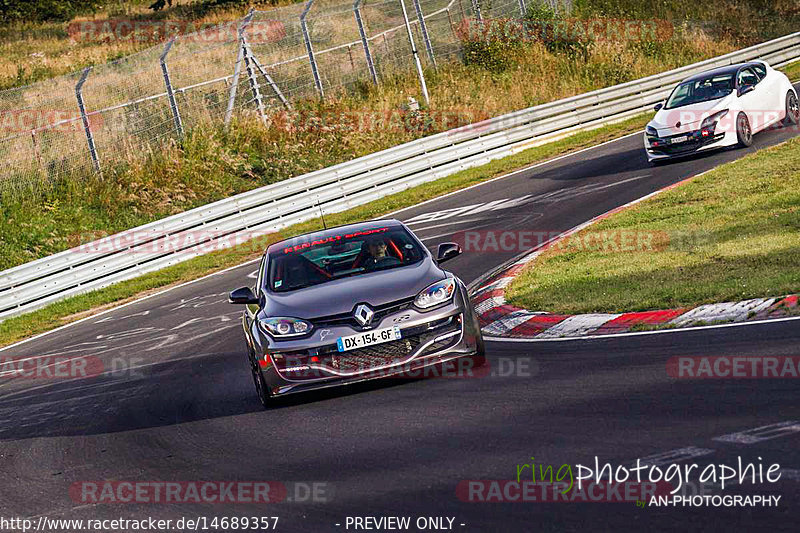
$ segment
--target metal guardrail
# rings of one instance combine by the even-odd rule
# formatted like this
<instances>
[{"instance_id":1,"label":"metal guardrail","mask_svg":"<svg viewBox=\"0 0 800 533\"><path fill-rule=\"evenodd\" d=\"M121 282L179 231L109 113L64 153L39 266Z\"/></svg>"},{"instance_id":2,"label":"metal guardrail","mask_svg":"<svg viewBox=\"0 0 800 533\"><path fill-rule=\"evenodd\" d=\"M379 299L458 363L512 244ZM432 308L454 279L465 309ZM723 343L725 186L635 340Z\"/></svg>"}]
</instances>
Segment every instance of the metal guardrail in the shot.
<instances>
[{"instance_id":1,"label":"metal guardrail","mask_svg":"<svg viewBox=\"0 0 800 533\"><path fill-rule=\"evenodd\" d=\"M327 213L339 212L438 178L506 156L554 138L619 121L651 109L654 104L664 99L675 84L691 74L712 68L759 58L778 66L800 58L800 36L799 32L766 43L653 76L522 110L417 140L347 162L244 193L108 237L88 244L0 272L0 320L39 308L58 300L100 288L184 261L207 252L210 246L245 234L249 237L270 233L293 224L318 217L320 207Z\"/></svg>"}]
</instances>

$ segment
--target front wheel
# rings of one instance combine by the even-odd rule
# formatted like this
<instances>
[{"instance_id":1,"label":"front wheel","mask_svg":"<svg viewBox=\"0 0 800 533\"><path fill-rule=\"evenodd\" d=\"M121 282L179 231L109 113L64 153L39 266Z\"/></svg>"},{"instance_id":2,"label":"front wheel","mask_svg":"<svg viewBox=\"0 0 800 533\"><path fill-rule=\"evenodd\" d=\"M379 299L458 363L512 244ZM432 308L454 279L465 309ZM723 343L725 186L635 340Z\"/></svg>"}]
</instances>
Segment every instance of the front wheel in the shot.
<instances>
[{"instance_id":1,"label":"front wheel","mask_svg":"<svg viewBox=\"0 0 800 533\"><path fill-rule=\"evenodd\" d=\"M258 398L264 408L270 407L272 400L268 386L265 381L256 358L251 356L250 359L251 371Z\"/></svg>"},{"instance_id":2,"label":"front wheel","mask_svg":"<svg viewBox=\"0 0 800 533\"><path fill-rule=\"evenodd\" d=\"M794 90L787 91L786 102L786 115L784 121L784 125L789 126L797 124L800 120L800 106L798 103L798 98Z\"/></svg>"},{"instance_id":3,"label":"front wheel","mask_svg":"<svg viewBox=\"0 0 800 533\"><path fill-rule=\"evenodd\" d=\"M748 119L745 113L739 113L736 124L736 129L739 146L744 147L750 147L753 143L753 136L751 127Z\"/></svg>"}]
</instances>

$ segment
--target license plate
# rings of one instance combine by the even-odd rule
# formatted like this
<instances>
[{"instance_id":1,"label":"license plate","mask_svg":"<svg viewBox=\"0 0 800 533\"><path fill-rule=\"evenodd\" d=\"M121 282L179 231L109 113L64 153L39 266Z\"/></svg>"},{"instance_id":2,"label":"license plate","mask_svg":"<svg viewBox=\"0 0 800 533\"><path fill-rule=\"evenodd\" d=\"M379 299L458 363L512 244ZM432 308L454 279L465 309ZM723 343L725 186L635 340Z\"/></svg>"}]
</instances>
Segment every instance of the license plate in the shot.
<instances>
[{"instance_id":1,"label":"license plate","mask_svg":"<svg viewBox=\"0 0 800 533\"><path fill-rule=\"evenodd\" d=\"M671 145L672 144L676 144L685 142L688 140L688 136L678 136L680 137L675 137L670 140Z\"/></svg>"},{"instance_id":2,"label":"license plate","mask_svg":"<svg viewBox=\"0 0 800 533\"><path fill-rule=\"evenodd\" d=\"M350 336L340 337L337 341L338 352L343 352L351 350L401 339L401 332L398 326L384 328L370 331Z\"/></svg>"}]
</instances>

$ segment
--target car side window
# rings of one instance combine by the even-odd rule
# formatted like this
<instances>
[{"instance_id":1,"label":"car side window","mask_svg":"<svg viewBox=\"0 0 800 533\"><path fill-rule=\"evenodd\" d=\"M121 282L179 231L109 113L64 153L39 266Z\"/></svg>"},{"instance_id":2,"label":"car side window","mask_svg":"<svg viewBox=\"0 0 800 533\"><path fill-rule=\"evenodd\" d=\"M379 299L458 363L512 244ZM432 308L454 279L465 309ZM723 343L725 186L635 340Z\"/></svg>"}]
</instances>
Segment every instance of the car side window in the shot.
<instances>
[{"instance_id":1,"label":"car side window","mask_svg":"<svg viewBox=\"0 0 800 533\"><path fill-rule=\"evenodd\" d=\"M750 67L740 70L737 78L737 82L739 87L751 86L755 86L759 81L759 79Z\"/></svg>"},{"instance_id":2,"label":"car side window","mask_svg":"<svg viewBox=\"0 0 800 533\"><path fill-rule=\"evenodd\" d=\"M766 77L766 73L767 73L766 69L763 65L759 64L755 64L752 68L758 77L759 81L764 79Z\"/></svg>"},{"instance_id":3,"label":"car side window","mask_svg":"<svg viewBox=\"0 0 800 533\"><path fill-rule=\"evenodd\" d=\"M260 298L262 290L264 277L265 273L265 269L266 255L263 255L259 267L257 280L256 285L254 292Z\"/></svg>"}]
</instances>

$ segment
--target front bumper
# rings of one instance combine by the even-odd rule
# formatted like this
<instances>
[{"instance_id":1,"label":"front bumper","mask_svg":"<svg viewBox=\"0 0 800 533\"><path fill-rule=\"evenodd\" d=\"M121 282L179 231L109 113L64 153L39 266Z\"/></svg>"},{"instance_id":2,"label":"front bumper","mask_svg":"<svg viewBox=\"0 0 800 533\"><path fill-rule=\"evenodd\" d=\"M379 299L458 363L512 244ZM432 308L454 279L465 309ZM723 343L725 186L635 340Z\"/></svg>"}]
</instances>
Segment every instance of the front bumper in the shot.
<instances>
[{"instance_id":1,"label":"front bumper","mask_svg":"<svg viewBox=\"0 0 800 533\"><path fill-rule=\"evenodd\" d=\"M707 137L703 137L700 129L689 133L656 138L652 138L644 135L644 144L649 162L686 157L701 152L736 145L738 141L735 132L724 131L712 134ZM677 143L672 142L673 138L687 136L688 138L685 142Z\"/></svg>"},{"instance_id":2,"label":"front bumper","mask_svg":"<svg viewBox=\"0 0 800 533\"><path fill-rule=\"evenodd\" d=\"M360 332L348 324L317 327L308 338L277 342L253 325L251 331L256 356L267 387L273 397L399 375L418 376L419 370L467 356L484 355L479 327L464 287L460 284L453 301L442 307L423 312L409 306L403 306L384 315L371 329L399 326L402 339L346 352L338 352L336 344L338 338Z\"/></svg>"}]
</instances>

